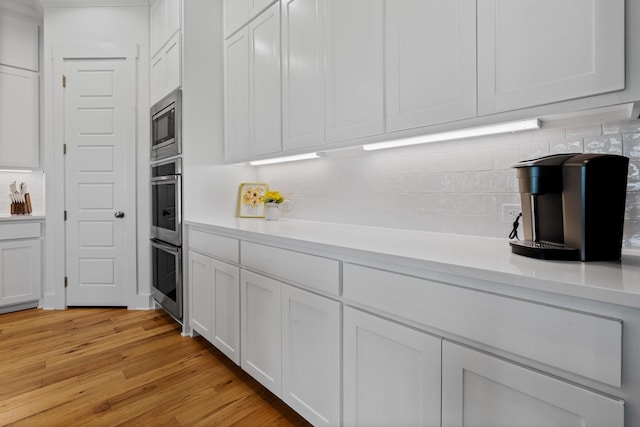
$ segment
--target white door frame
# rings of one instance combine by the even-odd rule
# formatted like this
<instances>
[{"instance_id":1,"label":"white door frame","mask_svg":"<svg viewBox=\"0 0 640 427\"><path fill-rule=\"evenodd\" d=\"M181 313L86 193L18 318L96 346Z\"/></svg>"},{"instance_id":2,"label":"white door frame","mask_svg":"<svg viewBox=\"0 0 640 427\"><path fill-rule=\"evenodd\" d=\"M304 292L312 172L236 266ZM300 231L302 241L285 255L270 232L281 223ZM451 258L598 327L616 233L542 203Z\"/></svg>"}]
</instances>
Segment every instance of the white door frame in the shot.
<instances>
[{"instance_id":1,"label":"white door frame","mask_svg":"<svg viewBox=\"0 0 640 427\"><path fill-rule=\"evenodd\" d=\"M66 264L66 256L64 212L65 177L63 148L64 140L64 96L62 81L65 61L75 59L125 59L127 72L134 83L134 94L138 91L137 64L140 52L137 43L63 43L52 46L53 74L52 78L51 103L44 108L50 107L52 111L52 135L51 148L47 157L47 206L46 233L47 275L44 288L43 303L44 308L62 309L66 308L66 292L64 286L64 280ZM136 197L136 148L138 144L137 131L137 96L133 95L132 112L134 118L128 131L129 139L134 142L127 156L126 166L127 172L126 181L132 185L133 189L127 193L126 205L131 207L127 214L133 218L134 230L130 233L125 233L125 248L127 252L126 283L127 304L128 308L139 308L143 306L137 297L137 266Z\"/></svg>"}]
</instances>

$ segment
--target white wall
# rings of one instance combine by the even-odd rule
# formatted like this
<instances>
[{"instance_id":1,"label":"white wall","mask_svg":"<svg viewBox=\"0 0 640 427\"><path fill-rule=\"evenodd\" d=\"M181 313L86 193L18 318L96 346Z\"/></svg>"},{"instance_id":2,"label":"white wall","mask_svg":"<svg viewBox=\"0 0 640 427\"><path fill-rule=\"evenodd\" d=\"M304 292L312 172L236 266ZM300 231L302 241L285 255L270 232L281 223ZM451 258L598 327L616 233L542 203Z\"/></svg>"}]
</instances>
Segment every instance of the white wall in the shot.
<instances>
[{"instance_id":1,"label":"white wall","mask_svg":"<svg viewBox=\"0 0 640 427\"><path fill-rule=\"evenodd\" d=\"M64 207L64 166L60 147L54 146L54 135L57 124L53 122L53 85L59 84L59 79L53 76L51 53L52 46L59 43L87 42L96 43L137 43L139 47L137 94L137 201L137 246L138 286L137 293L141 301L150 301L150 251L148 243L150 226L149 157L149 6L124 7L44 7L44 112L45 120L42 140L45 156L45 170L47 174L46 223L46 263L44 293L44 308L64 308L64 225L62 214Z\"/></svg>"},{"instance_id":2,"label":"white wall","mask_svg":"<svg viewBox=\"0 0 640 427\"><path fill-rule=\"evenodd\" d=\"M183 159L185 167L183 178L183 213L186 220L206 222L212 218L235 215L239 183L256 180L255 170L249 167L224 165L223 80L222 2L222 0L184 0L184 8L183 101Z\"/></svg>"},{"instance_id":3,"label":"white wall","mask_svg":"<svg viewBox=\"0 0 640 427\"><path fill-rule=\"evenodd\" d=\"M258 181L268 183L271 189L279 190L290 200L289 209L281 213L283 217L311 220L495 237L507 237L511 225L501 221L502 204L520 203L515 170L510 167L521 160L563 152L599 152L627 155L631 160L629 172L623 248L640 249L640 119L615 123L597 123L576 128L559 128L526 133L429 144L401 149L367 152L357 149L327 153L327 157L311 161L259 167Z\"/></svg>"}]
</instances>

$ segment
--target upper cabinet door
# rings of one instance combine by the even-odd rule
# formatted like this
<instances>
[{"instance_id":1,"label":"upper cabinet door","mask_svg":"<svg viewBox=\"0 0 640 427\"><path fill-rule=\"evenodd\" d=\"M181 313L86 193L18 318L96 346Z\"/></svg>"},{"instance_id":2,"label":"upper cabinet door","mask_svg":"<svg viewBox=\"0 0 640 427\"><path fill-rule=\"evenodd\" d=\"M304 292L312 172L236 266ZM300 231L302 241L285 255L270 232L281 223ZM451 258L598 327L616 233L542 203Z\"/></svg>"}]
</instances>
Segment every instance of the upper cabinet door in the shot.
<instances>
[{"instance_id":1,"label":"upper cabinet door","mask_svg":"<svg viewBox=\"0 0 640 427\"><path fill-rule=\"evenodd\" d=\"M384 27L383 0L331 0L326 2L325 31L326 96L325 115L326 142L332 142L384 133L383 76L383 37Z\"/></svg>"},{"instance_id":2,"label":"upper cabinet door","mask_svg":"<svg viewBox=\"0 0 640 427\"><path fill-rule=\"evenodd\" d=\"M230 162L245 160L249 157L249 39L248 28L246 27L226 41L225 48L225 70L224 75L225 85L224 98L225 106L224 110L225 118L225 161Z\"/></svg>"},{"instance_id":3,"label":"upper cabinet door","mask_svg":"<svg viewBox=\"0 0 640 427\"><path fill-rule=\"evenodd\" d=\"M245 25L269 6L277 0L224 0L223 7L224 32L225 38L227 38Z\"/></svg>"},{"instance_id":4,"label":"upper cabinet door","mask_svg":"<svg viewBox=\"0 0 640 427\"><path fill-rule=\"evenodd\" d=\"M523 108L625 89L625 31L625 0L478 0L478 108L481 115Z\"/></svg>"},{"instance_id":5,"label":"upper cabinet door","mask_svg":"<svg viewBox=\"0 0 640 427\"><path fill-rule=\"evenodd\" d=\"M249 98L250 114L249 119L250 155L260 155L282 151L281 114L281 78L280 55L281 49L280 40L280 13L279 2L270 8L249 24Z\"/></svg>"},{"instance_id":6,"label":"upper cabinet door","mask_svg":"<svg viewBox=\"0 0 640 427\"><path fill-rule=\"evenodd\" d=\"M387 0L386 5L386 47L387 131L406 129L472 117L476 116L476 0Z\"/></svg>"},{"instance_id":7,"label":"upper cabinet door","mask_svg":"<svg viewBox=\"0 0 640 427\"><path fill-rule=\"evenodd\" d=\"M0 167L17 168L39 168L39 90L38 74L30 71L0 65Z\"/></svg>"},{"instance_id":8,"label":"upper cabinet door","mask_svg":"<svg viewBox=\"0 0 640 427\"><path fill-rule=\"evenodd\" d=\"M38 53L39 39L38 25L34 23L11 17L0 15L0 64L2 64L34 71L39 71Z\"/></svg>"},{"instance_id":9,"label":"upper cabinet door","mask_svg":"<svg viewBox=\"0 0 640 427\"><path fill-rule=\"evenodd\" d=\"M249 4L248 9L250 18L256 16L265 9L276 0L249 0Z\"/></svg>"},{"instance_id":10,"label":"upper cabinet door","mask_svg":"<svg viewBox=\"0 0 640 427\"><path fill-rule=\"evenodd\" d=\"M175 33L181 29L182 4L181 0L158 0L150 6L150 29L151 55L154 56L172 37Z\"/></svg>"},{"instance_id":11,"label":"upper cabinet door","mask_svg":"<svg viewBox=\"0 0 640 427\"><path fill-rule=\"evenodd\" d=\"M249 16L249 4L247 0L224 0L223 7L224 31L226 37L230 36L230 35L247 23Z\"/></svg>"},{"instance_id":12,"label":"upper cabinet door","mask_svg":"<svg viewBox=\"0 0 640 427\"><path fill-rule=\"evenodd\" d=\"M324 11L324 0L285 0L282 5L282 40L283 85L282 90L283 106L283 144L285 150L322 144L324 140L324 49L323 41Z\"/></svg>"}]
</instances>

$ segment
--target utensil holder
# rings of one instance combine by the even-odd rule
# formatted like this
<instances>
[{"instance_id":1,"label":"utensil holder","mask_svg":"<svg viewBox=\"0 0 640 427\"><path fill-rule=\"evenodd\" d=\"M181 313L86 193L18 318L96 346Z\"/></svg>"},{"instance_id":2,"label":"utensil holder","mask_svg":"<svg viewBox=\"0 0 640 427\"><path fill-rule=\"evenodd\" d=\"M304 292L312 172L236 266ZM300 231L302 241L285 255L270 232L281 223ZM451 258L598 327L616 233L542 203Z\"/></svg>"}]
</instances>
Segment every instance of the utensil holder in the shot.
<instances>
[{"instance_id":1,"label":"utensil holder","mask_svg":"<svg viewBox=\"0 0 640 427\"><path fill-rule=\"evenodd\" d=\"M11 215L30 215L32 212L32 207L29 193L24 194L25 202L23 203L11 203L10 210Z\"/></svg>"}]
</instances>

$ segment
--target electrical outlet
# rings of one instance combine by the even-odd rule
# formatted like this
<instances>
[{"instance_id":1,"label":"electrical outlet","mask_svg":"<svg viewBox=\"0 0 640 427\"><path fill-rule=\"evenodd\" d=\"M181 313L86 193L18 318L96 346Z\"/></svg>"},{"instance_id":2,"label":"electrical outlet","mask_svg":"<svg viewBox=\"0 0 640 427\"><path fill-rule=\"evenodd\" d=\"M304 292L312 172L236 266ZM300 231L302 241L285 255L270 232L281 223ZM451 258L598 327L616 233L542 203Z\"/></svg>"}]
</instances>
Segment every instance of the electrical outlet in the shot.
<instances>
[{"instance_id":1,"label":"electrical outlet","mask_svg":"<svg viewBox=\"0 0 640 427\"><path fill-rule=\"evenodd\" d=\"M505 223L513 223L516 219L518 215L521 211L520 205L514 204L502 204L502 221Z\"/></svg>"}]
</instances>

